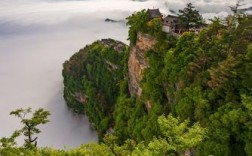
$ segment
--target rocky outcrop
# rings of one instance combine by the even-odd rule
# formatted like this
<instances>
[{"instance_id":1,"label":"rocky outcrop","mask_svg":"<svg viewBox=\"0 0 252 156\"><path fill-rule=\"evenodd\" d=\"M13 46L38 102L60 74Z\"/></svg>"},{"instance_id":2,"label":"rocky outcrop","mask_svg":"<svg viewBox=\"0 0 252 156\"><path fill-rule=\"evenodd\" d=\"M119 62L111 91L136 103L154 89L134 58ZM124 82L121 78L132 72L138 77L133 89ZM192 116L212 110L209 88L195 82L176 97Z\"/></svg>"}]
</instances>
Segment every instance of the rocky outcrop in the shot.
<instances>
[{"instance_id":1,"label":"rocky outcrop","mask_svg":"<svg viewBox=\"0 0 252 156\"><path fill-rule=\"evenodd\" d=\"M143 73L144 69L148 68L150 66L145 58L145 53L151 49L152 49L155 43L155 39L151 36L147 34L139 33L138 32L137 37L136 45L131 47L129 57L128 63L129 81L129 89L131 96L141 96L142 92L142 90L140 84L143 77Z\"/></svg>"},{"instance_id":2,"label":"rocky outcrop","mask_svg":"<svg viewBox=\"0 0 252 156\"><path fill-rule=\"evenodd\" d=\"M76 100L82 104L85 104L87 99L87 96L81 92L77 92L74 94L72 94L73 98L74 96Z\"/></svg>"},{"instance_id":3,"label":"rocky outcrop","mask_svg":"<svg viewBox=\"0 0 252 156\"><path fill-rule=\"evenodd\" d=\"M110 48L111 48L119 53L121 53L125 51L125 44L122 42L111 39L102 39L98 42L101 44L105 47Z\"/></svg>"},{"instance_id":4,"label":"rocky outcrop","mask_svg":"<svg viewBox=\"0 0 252 156\"><path fill-rule=\"evenodd\" d=\"M78 52L73 55L70 59L63 64L64 90L64 97L66 102L68 106L78 113L85 113L89 115L94 112L100 112L97 114L101 114L98 121L94 115L89 119L98 123L95 124L99 125L100 120L103 120L104 115L107 115L111 113L110 111L114 104L119 93L119 83L124 80L125 75L127 75L127 71L125 69L127 66L128 51L129 47L122 42L116 40L110 39L102 39L95 42L91 44L86 46Z\"/></svg>"}]
</instances>

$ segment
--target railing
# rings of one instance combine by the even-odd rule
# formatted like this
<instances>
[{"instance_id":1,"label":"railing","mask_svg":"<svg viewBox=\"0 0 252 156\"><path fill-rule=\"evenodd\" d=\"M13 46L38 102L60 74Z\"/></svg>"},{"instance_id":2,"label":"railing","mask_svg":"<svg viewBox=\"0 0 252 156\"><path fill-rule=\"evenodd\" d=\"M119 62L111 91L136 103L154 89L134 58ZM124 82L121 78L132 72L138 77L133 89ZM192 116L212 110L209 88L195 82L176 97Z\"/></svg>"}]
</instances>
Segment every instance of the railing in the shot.
<instances>
[{"instance_id":1,"label":"railing","mask_svg":"<svg viewBox=\"0 0 252 156\"><path fill-rule=\"evenodd\" d=\"M190 30L186 29L175 29L174 33L180 34L181 35L186 32L193 32L197 34L204 29L188 29Z\"/></svg>"}]
</instances>

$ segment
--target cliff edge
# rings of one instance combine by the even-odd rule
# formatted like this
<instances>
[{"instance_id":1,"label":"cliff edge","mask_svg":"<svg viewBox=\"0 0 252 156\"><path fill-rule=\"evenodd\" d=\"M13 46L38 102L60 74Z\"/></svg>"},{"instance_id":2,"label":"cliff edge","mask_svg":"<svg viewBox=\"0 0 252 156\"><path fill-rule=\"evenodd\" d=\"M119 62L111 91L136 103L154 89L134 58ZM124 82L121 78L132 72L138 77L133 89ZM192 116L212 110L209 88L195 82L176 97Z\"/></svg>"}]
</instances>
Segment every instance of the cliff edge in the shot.
<instances>
[{"instance_id":1,"label":"cliff edge","mask_svg":"<svg viewBox=\"0 0 252 156\"><path fill-rule=\"evenodd\" d=\"M128 64L129 84L129 89L131 96L141 96L142 92L142 89L140 85L141 81L143 77L143 73L144 69L148 68L149 66L148 62L145 57L145 53L149 51L149 50L153 48L156 42L153 36L139 32L137 35L137 38L136 45L132 46L130 49Z\"/></svg>"}]
</instances>

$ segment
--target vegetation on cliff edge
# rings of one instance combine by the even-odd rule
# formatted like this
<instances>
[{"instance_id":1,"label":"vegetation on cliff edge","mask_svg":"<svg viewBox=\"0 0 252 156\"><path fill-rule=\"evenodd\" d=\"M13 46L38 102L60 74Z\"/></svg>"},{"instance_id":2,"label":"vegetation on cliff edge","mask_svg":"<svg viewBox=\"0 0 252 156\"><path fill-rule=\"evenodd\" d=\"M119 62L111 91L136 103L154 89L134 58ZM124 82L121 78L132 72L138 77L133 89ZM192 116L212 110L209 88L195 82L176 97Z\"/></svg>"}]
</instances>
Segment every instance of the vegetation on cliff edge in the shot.
<instances>
[{"instance_id":1,"label":"vegetation on cliff edge","mask_svg":"<svg viewBox=\"0 0 252 156\"><path fill-rule=\"evenodd\" d=\"M113 125L113 121L112 116L114 109L116 100L119 94L120 84L126 81L127 69L128 46L121 42L110 39L103 39L103 40L94 42L93 44L89 45L82 49L77 53L72 56L69 61L66 61L63 66L64 66L63 74L64 80L64 97L68 106L78 113L84 113L88 115L89 119L93 126L98 132L101 138Z\"/></svg>"},{"instance_id":2,"label":"vegetation on cliff edge","mask_svg":"<svg viewBox=\"0 0 252 156\"><path fill-rule=\"evenodd\" d=\"M170 35L163 35L160 25L157 21L148 21L145 9L128 17L129 31L129 37L132 46L137 42L136 35L138 31L153 35L157 41L155 46L147 52L145 57L149 64L149 68L145 69L141 85L143 94L139 97L133 97L129 95L127 73L128 47L120 42L109 40L98 41L82 49L65 62L63 71L64 81L64 96L68 106L78 113L86 113L94 127L99 133L101 143L83 145L79 148L70 150L57 150L46 148L36 148L32 150L22 147L0 147L0 154L18 155L20 151L27 155L180 155L187 151L202 155L227 155L252 155L252 135L251 131L252 97L252 16L236 14L228 17L224 20L214 19L210 25L198 34L186 32L177 39Z\"/></svg>"},{"instance_id":3,"label":"vegetation on cliff edge","mask_svg":"<svg viewBox=\"0 0 252 156\"><path fill-rule=\"evenodd\" d=\"M84 64L80 63L84 74L76 73L82 79L68 84L70 89L75 86L86 94L89 85L89 97L98 92L91 87L94 83L96 89L103 88L105 98L109 99L110 103L105 106L98 96L93 96L95 102L94 106L99 106L94 109L86 108L79 104L77 107L81 106L91 118L91 122L95 124L96 128L104 134L106 129L111 127L113 133L116 137L116 144L123 145L128 138L140 143L144 141L145 146L152 142L154 138L163 138L163 134L158 122L159 117L163 114L168 115L173 114L174 117L188 121L188 126L197 123L202 127L208 129L200 143L193 147L194 151L199 155L238 155L251 155L252 136L251 135L251 92L252 68L251 64L252 42L252 17L248 15L241 15L237 14L228 17L224 20L214 19L210 25L198 34L188 32L184 34L177 39L170 35L164 36L161 30L160 23L149 20L146 16L146 11L143 10L128 17L129 33L129 37L132 46L135 45L137 32L147 33L153 35L157 41L155 46L145 54L150 66L145 70L141 84L143 91L141 97L132 97L128 94L127 71L127 53L125 53L124 58L118 60L125 60L121 65L124 72L118 78L116 92L106 94L106 91L113 91L110 85L104 86L103 83L113 84L106 76L100 77L98 70L103 70L104 65L99 65L103 58L97 58L92 66L86 65L88 56L85 56L86 62L81 59ZM84 73L89 69L88 68L92 69L94 77ZM69 104L73 104L77 101L71 103L65 93L65 97ZM180 148L175 150L177 153L181 152ZM108 119L109 123L103 120ZM101 109L101 105L106 107ZM112 108L108 111L107 107ZM97 83L102 81L101 85ZM71 60L68 64L72 64ZM91 115L95 112L95 116Z\"/></svg>"}]
</instances>

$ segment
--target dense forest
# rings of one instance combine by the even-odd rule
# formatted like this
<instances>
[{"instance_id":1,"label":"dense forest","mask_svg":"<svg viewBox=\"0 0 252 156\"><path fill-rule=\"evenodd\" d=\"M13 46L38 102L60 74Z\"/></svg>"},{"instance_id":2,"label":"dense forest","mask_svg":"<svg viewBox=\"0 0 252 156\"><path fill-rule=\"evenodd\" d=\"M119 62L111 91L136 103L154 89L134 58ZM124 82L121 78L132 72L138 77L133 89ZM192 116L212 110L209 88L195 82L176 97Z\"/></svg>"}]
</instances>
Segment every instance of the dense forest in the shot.
<instances>
[{"instance_id":1,"label":"dense forest","mask_svg":"<svg viewBox=\"0 0 252 156\"><path fill-rule=\"evenodd\" d=\"M65 87L64 92L64 97L68 106L78 113L84 113L88 115L89 119L93 124L93 128L99 132L99 136L106 133L109 127L113 125L112 115L114 109L114 105L119 94L120 85L123 81L127 71L127 66L128 46L121 42L110 39L103 39L103 40L95 42L81 50L70 58L70 60L64 63L64 67L63 74Z\"/></svg>"},{"instance_id":2,"label":"dense forest","mask_svg":"<svg viewBox=\"0 0 252 156\"><path fill-rule=\"evenodd\" d=\"M94 129L99 133L99 144L87 144L71 150L57 150L48 148L22 147L14 147L12 138L6 139L12 143L5 144L3 139L1 140L0 155L17 155L21 152L25 155L155 155L182 155L188 153L202 156L206 155L223 156L252 155L252 31L252 16L238 13L229 16L223 20L217 18L212 20L210 24L198 33L188 31L179 36L175 36L171 34L165 34L162 30L162 21L158 19L150 19L146 9L133 14L128 18L130 46L111 39L97 41L80 50L64 63L63 75L64 79L64 97L68 105L74 112L87 114ZM144 70L141 84L142 92L141 96L131 95L129 89L128 57L131 49L136 46L138 32L150 35L155 38L155 45L147 51L144 58L148 61L149 67Z\"/></svg>"}]
</instances>

